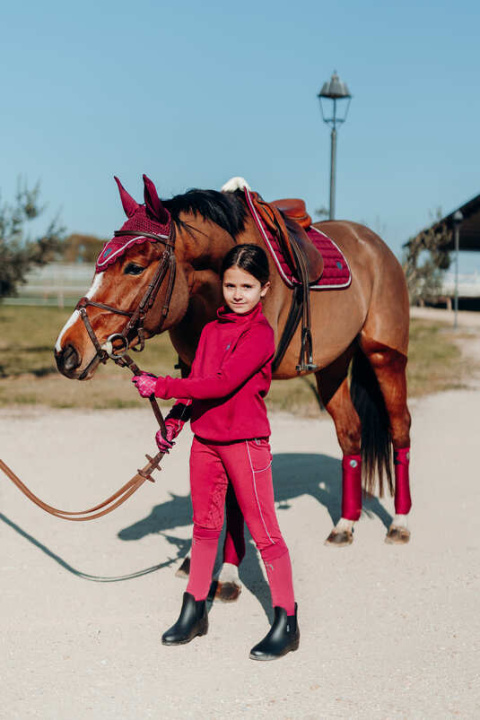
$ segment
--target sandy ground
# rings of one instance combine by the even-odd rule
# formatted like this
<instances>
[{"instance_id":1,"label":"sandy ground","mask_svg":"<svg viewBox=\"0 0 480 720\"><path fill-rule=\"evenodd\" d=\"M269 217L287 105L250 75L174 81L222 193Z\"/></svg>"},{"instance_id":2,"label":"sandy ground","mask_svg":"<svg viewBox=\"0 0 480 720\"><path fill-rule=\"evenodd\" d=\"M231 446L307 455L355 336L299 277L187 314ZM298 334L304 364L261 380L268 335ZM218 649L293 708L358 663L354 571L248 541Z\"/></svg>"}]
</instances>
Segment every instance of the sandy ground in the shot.
<instances>
[{"instance_id":1,"label":"sandy ground","mask_svg":"<svg viewBox=\"0 0 480 720\"><path fill-rule=\"evenodd\" d=\"M479 602L480 546L475 508L480 505L478 419L480 394L476 387L442 394L413 403L413 480L412 543L394 548L383 543L392 512L391 499L369 501L357 526L354 545L345 549L329 549L322 544L339 512L340 454L330 419L304 420L279 415L272 418L274 470L279 519L292 555L302 637L299 651L271 664L249 661L249 648L265 635L269 621L269 593L255 549L250 544L242 570L243 592L237 604L213 604L209 634L183 647L163 648L159 635L176 619L186 582L175 578L175 571L187 551L191 532L187 466L190 432L185 431L155 485L147 484L125 506L103 519L89 523L70 523L48 516L27 501L6 479L2 480L0 523L2 589L0 608L2 647L0 663L1 719L100 720L151 718L234 718L382 720L471 719L480 717L479 654L480 623ZM106 497L144 464L143 453L153 451L154 422L147 408L142 411L7 410L0 420L0 456L46 501L66 509L83 509ZM470 347L479 342L474 331Z\"/></svg>"}]
</instances>

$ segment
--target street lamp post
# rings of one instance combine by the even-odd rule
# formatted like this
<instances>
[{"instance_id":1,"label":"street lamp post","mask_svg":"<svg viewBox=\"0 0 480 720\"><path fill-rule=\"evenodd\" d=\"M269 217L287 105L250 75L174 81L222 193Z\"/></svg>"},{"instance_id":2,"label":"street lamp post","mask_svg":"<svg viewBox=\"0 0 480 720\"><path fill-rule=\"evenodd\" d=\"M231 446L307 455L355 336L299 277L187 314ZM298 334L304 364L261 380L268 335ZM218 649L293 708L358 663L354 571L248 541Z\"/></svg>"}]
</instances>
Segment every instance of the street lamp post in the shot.
<instances>
[{"instance_id":1,"label":"street lamp post","mask_svg":"<svg viewBox=\"0 0 480 720\"><path fill-rule=\"evenodd\" d=\"M459 272L458 274L459 266L459 242L460 226L463 220L463 213L458 209L453 216L454 241L455 255L455 277L454 300L454 329L458 329L458 288Z\"/></svg>"},{"instance_id":2,"label":"street lamp post","mask_svg":"<svg viewBox=\"0 0 480 720\"><path fill-rule=\"evenodd\" d=\"M337 125L343 124L346 120L351 99L351 95L346 84L342 82L335 71L330 80L324 83L320 92L317 97L319 98L323 121L327 124L331 126L331 153L330 176L330 194L329 219L333 220L335 216L335 186ZM332 105L328 107L324 103L331 100Z\"/></svg>"}]
</instances>

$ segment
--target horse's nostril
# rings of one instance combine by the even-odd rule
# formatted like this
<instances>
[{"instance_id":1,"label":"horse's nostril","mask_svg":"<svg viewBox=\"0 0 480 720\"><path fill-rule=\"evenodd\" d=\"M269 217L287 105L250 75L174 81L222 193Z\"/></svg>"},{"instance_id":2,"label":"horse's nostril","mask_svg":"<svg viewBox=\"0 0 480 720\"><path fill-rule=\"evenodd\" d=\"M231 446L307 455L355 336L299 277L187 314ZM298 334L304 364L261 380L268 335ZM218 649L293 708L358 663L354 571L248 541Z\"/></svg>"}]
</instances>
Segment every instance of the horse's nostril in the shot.
<instances>
[{"instance_id":1,"label":"horse's nostril","mask_svg":"<svg viewBox=\"0 0 480 720\"><path fill-rule=\"evenodd\" d=\"M78 353L72 345L67 345L62 352L57 358L57 363L60 369L67 372L70 372L76 369L80 364L80 359Z\"/></svg>"}]
</instances>

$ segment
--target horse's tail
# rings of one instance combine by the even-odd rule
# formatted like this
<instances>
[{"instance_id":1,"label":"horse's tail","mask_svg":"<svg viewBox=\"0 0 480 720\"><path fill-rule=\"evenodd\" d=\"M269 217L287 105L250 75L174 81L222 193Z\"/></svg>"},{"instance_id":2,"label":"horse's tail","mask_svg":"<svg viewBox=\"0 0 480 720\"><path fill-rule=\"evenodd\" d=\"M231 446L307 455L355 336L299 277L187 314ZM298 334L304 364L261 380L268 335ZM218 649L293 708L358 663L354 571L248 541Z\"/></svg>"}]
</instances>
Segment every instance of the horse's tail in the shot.
<instances>
[{"instance_id":1,"label":"horse's tail","mask_svg":"<svg viewBox=\"0 0 480 720\"><path fill-rule=\"evenodd\" d=\"M385 478L389 490L392 495L394 486L392 474L392 447L389 418L384 399L376 376L365 354L358 348L353 358L351 380L351 394L354 405L360 418L362 429L361 444L363 487L365 492L374 494L376 477L378 478L379 496L383 496Z\"/></svg>"}]
</instances>

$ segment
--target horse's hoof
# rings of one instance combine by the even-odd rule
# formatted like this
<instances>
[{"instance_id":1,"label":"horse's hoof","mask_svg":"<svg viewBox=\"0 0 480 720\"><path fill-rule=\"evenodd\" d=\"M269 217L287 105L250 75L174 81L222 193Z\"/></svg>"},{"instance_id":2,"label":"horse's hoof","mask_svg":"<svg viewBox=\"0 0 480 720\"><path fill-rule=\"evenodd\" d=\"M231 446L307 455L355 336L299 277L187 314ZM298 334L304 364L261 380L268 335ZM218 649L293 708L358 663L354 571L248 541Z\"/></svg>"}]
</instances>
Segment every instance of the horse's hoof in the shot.
<instances>
[{"instance_id":1,"label":"horse's hoof","mask_svg":"<svg viewBox=\"0 0 480 720\"><path fill-rule=\"evenodd\" d=\"M176 577L184 579L189 577L190 569L190 557L186 556L188 557L185 557L181 565L177 570L175 574Z\"/></svg>"},{"instance_id":2,"label":"horse's hoof","mask_svg":"<svg viewBox=\"0 0 480 720\"><path fill-rule=\"evenodd\" d=\"M333 529L324 544L329 547L344 547L353 543L353 532L349 530L335 531L337 530Z\"/></svg>"},{"instance_id":3,"label":"horse's hoof","mask_svg":"<svg viewBox=\"0 0 480 720\"><path fill-rule=\"evenodd\" d=\"M215 591L214 599L226 603L231 602L235 602L238 598L241 593L242 587L234 582L223 582L217 581L217 585Z\"/></svg>"},{"instance_id":4,"label":"horse's hoof","mask_svg":"<svg viewBox=\"0 0 480 720\"><path fill-rule=\"evenodd\" d=\"M385 538L385 543L390 544L407 544L410 539L410 532L408 528L399 526L392 525L389 529L387 534Z\"/></svg>"}]
</instances>

